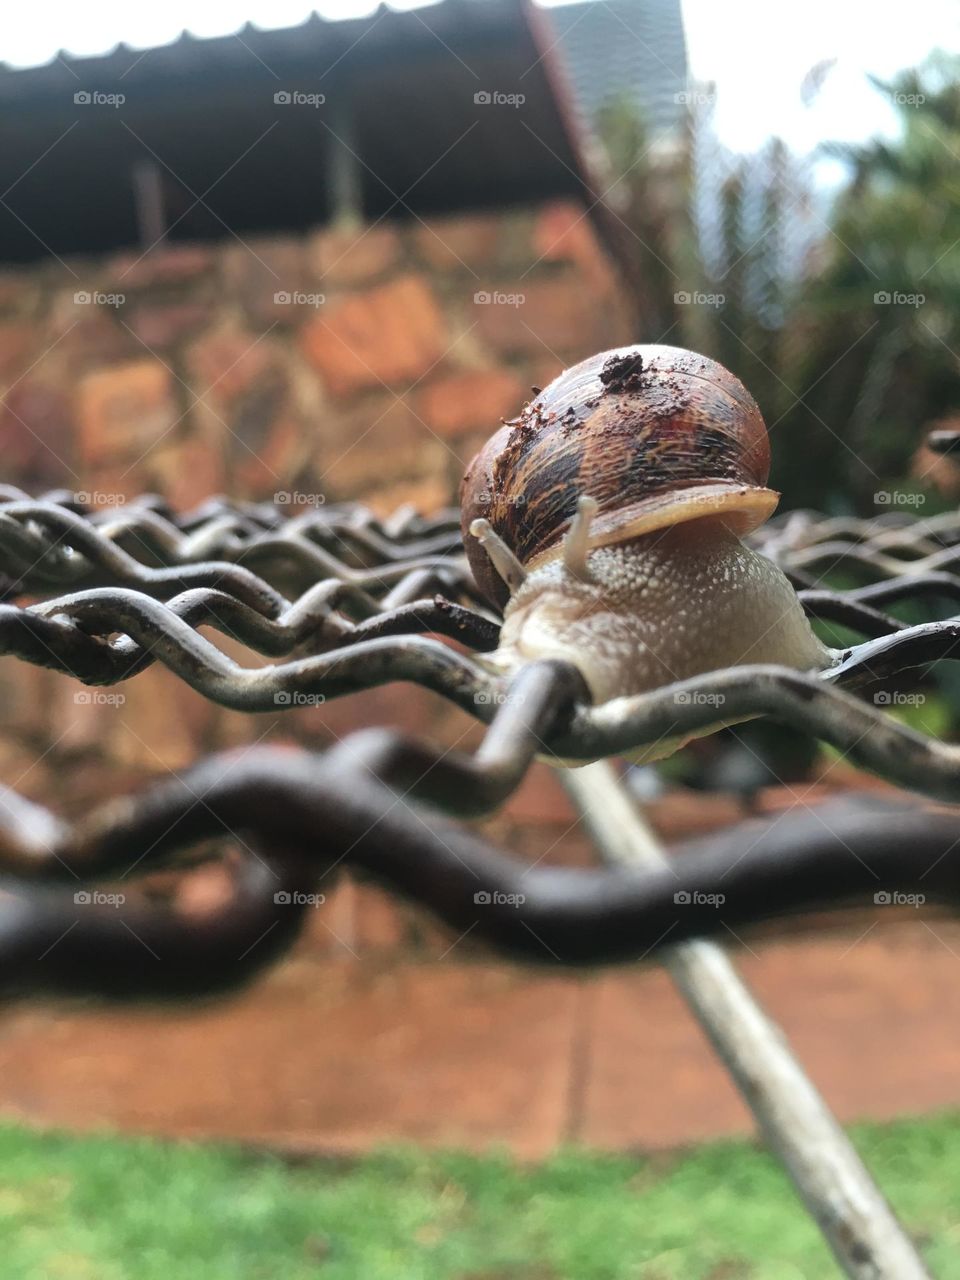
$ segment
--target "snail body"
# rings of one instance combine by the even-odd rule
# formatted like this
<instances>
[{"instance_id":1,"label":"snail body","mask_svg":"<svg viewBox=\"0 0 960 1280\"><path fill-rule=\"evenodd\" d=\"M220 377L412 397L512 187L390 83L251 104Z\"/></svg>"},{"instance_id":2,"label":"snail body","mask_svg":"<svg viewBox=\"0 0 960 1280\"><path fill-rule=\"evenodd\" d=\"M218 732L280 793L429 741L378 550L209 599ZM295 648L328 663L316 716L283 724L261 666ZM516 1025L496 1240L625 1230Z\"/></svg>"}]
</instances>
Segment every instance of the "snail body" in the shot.
<instances>
[{"instance_id":1,"label":"snail body","mask_svg":"<svg viewBox=\"0 0 960 1280\"><path fill-rule=\"evenodd\" d=\"M713 360L669 346L635 346L595 355L563 373L490 439L468 468L460 492L466 551L479 586L505 612L500 644L490 663L505 673L530 660L557 657L578 667L596 703L641 693L721 667L749 663L774 663L802 669L823 668L831 656L813 633L790 583L774 563L744 545L740 537L759 525L774 511L779 495L766 487L771 454L760 409L738 379Z\"/></svg>"}]
</instances>

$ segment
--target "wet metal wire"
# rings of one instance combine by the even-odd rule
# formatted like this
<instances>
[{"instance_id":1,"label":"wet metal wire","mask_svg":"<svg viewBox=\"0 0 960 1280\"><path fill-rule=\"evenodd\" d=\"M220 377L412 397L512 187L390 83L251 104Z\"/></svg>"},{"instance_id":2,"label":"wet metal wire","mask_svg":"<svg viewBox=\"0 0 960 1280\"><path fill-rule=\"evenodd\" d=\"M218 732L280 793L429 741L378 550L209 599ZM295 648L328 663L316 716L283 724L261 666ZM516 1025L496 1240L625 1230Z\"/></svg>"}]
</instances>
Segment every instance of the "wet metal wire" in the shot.
<instances>
[{"instance_id":1,"label":"wet metal wire","mask_svg":"<svg viewBox=\"0 0 960 1280\"><path fill-rule=\"evenodd\" d=\"M560 662L531 662L507 682L482 663L498 642L499 623L479 599L463 557L455 511L425 521L407 510L381 522L361 507L310 505L303 512L216 500L180 517L155 498L91 512L78 494L51 493L38 498L0 488L0 652L101 686L117 685L158 661L207 699L243 711L274 710L404 679L429 688L488 724L481 746L471 755L379 728L360 729L323 754L267 746L207 757L188 771L106 804L72 825L7 788L0 790L0 986L7 995L38 991L124 996L190 996L238 983L276 958L297 935L307 910L345 867L429 908L452 928L520 959L558 965L612 964L663 952L665 963L730 1071L847 1274L862 1279L924 1277L924 1264L800 1066L709 936L783 914L912 894L953 907L960 904L960 810L930 801L960 801L960 749L908 728L886 712L891 693L955 653L960 634L960 514L917 521L894 511L876 520L824 519L803 511L769 523L758 545L790 575L809 615L853 640L820 677L773 666L731 667L645 694L593 706L576 668ZM567 773L567 784L609 865L588 870L525 863L450 818L488 815L519 785L532 761L597 761L714 725L719 705L727 722L765 715L821 740L919 797L846 800L737 826L664 854L606 763ZM212 842L229 874L229 893L199 908L177 894L133 891L143 873L203 855ZM227 636L267 663L243 665L216 642ZM890 610L911 609L912 625Z\"/></svg>"},{"instance_id":2,"label":"wet metal wire","mask_svg":"<svg viewBox=\"0 0 960 1280\"><path fill-rule=\"evenodd\" d=\"M0 973L6 988L158 993L201 990L242 979L296 934L303 900L347 865L426 905L459 931L469 928L504 951L552 964L616 962L648 954L669 927L671 942L718 930L717 912L696 903L723 889L725 926L869 897L886 884L952 904L960 895L956 856L960 817L950 809L880 801L839 804L828 818L757 822L678 849L669 869L653 872L532 868L440 816L489 814L517 786L534 757L585 760L629 752L659 739L692 733L715 721L719 697L727 719L766 715L833 745L854 762L936 801L960 801L960 749L908 728L857 691L906 678L956 654L960 620L942 619L909 626L886 611L907 601L948 612L960 595L960 514L919 521L893 512L876 520L826 519L798 512L767 525L760 545L794 578L809 614L864 636L822 678L775 667L736 667L601 706L591 705L576 671L558 662L530 665L509 685L477 659L497 644L498 622L479 602L462 554L455 511L427 520L405 511L380 521L359 505L313 506L304 511L216 500L178 517L156 497L89 512L74 495L54 493L35 499L9 487L0 490L0 563L6 576L0 615L0 652L103 686L116 685L159 661L206 698L241 711L274 711L316 695L332 698L394 680L416 681L488 723L486 739L473 757L379 729L362 730L322 755L268 748L208 758L181 776L104 807L73 827L8 791L0 797L0 865L7 874L0 906ZM75 910L75 886L162 865L209 837L233 838L234 900L200 918L180 917L175 906L128 895L123 911L92 901ZM246 667L217 647L217 636L230 636L271 663ZM838 570L866 581L842 590L822 586L819 575ZM690 909L676 911L676 892L695 895Z\"/></svg>"}]
</instances>

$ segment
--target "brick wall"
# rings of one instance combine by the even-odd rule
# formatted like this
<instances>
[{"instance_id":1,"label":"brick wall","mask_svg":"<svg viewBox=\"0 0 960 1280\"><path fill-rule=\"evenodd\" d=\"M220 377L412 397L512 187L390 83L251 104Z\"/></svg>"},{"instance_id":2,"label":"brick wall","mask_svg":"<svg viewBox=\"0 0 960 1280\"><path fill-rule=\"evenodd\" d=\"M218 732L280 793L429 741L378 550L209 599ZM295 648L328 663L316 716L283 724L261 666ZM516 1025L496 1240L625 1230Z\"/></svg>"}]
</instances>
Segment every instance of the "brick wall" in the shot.
<instances>
[{"instance_id":1,"label":"brick wall","mask_svg":"<svg viewBox=\"0 0 960 1280\"><path fill-rule=\"evenodd\" d=\"M562 202L535 209L347 231L328 229L303 238L182 247L0 273L0 479L36 493L50 486L90 493L96 502L155 490L183 510L216 491L259 500L281 492L363 499L383 515L407 501L427 512L454 500L462 468L503 417L515 414L533 385L542 386L570 362L632 338L617 275L579 206ZM478 732L468 718L418 689L394 685L344 701L267 716L240 716L205 703L158 665L117 689L122 703L90 703L73 680L0 659L0 780L70 812L219 747L270 737L321 745L366 722L387 723L469 746ZM541 853L564 857L571 811L546 770L538 770L492 829ZM348 945L398 942L414 925L371 893L350 890L326 913L317 940L338 936Z\"/></svg>"},{"instance_id":2,"label":"brick wall","mask_svg":"<svg viewBox=\"0 0 960 1280\"><path fill-rule=\"evenodd\" d=\"M5 389L0 427L3 479L31 486L57 485L124 495L155 489L184 507L217 490L259 499L296 485L337 498L360 497L385 511L410 498L427 510L448 501L465 462L503 415L514 415L532 384L542 385L567 363L631 336L614 272L580 207L555 203L542 209L346 231L322 231L306 238L187 246L93 262L72 261L0 275L0 383Z\"/></svg>"}]
</instances>

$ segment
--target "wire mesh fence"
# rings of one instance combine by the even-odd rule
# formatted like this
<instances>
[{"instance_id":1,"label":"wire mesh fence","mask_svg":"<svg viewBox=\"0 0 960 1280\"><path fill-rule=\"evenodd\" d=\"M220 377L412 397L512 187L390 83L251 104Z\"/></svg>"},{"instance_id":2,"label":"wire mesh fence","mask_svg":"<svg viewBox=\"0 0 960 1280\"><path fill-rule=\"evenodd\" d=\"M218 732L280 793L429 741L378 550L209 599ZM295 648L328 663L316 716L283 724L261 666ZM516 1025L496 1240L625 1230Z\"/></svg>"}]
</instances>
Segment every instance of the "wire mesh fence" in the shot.
<instances>
[{"instance_id":1,"label":"wire mesh fence","mask_svg":"<svg viewBox=\"0 0 960 1280\"><path fill-rule=\"evenodd\" d=\"M517 787L533 759L581 761L630 752L663 738L694 734L717 720L768 716L832 745L854 762L933 800L960 799L960 751L891 717L882 692L867 700L857 691L902 683L956 652L959 624L948 619L907 625L887 611L903 603L940 613L960 596L960 515L920 520L892 512L875 520L827 519L801 512L773 521L758 535L762 549L792 577L808 614L861 635L822 677L774 667L733 667L641 695L593 706L576 670L560 662L537 662L509 681L483 667L483 655L497 644L498 622L479 599L462 554L455 511L426 520L407 510L380 521L358 505L314 506L305 511L216 500L179 517L152 496L118 508L87 510L77 494L49 493L35 500L9 487L0 492L1 652L99 686L113 686L160 662L204 697L242 711L273 711L398 680L416 681L489 725L481 748L472 756L376 728L363 729L321 755L270 747L207 757L185 773L101 807L73 826L8 790L0 807L0 861L6 876L0 907L0 962L7 987L153 993L198 991L242 979L293 939L311 898L345 866L425 905L451 925L512 954L548 964L600 963L638 958L665 944L784 913L873 900L877 892L916 893L951 904L960 892L954 847L960 835L956 813L907 798L838 801L821 812L754 821L677 849L668 870L534 868L445 817L489 814ZM130 891L139 873L209 854L212 838L229 851L234 897L200 919ZM271 661L246 667L217 647L220 635ZM873 580L841 590L821 585L837 569ZM127 888L121 907L94 886L122 874ZM712 904L722 893L724 926Z\"/></svg>"},{"instance_id":2,"label":"wire mesh fence","mask_svg":"<svg viewBox=\"0 0 960 1280\"><path fill-rule=\"evenodd\" d=\"M266 745L208 756L183 772L108 802L72 824L8 788L0 789L0 985L10 997L39 991L126 997L198 995L243 981L281 955L339 874L346 868L430 909L451 928L516 959L548 965L597 965L660 956L723 1059L848 1276L922 1278L925 1268L838 1125L722 952L704 939L768 918L828 907L916 899L952 906L960 899L958 810L932 802L960 800L960 750L895 718L902 691L956 652L960 625L949 616L960 593L960 513L920 520L893 510L875 520L828 519L803 511L769 522L753 540L791 579L807 614L850 638L820 675L774 666L736 666L595 705L577 668L563 661L530 661L508 678L484 663L499 639L499 620L478 594L461 547L456 511L426 520L407 510L381 521L361 506L310 504L303 510L215 500L179 516L154 496L114 508L87 508L84 495L54 492L35 499L8 486L0 490L0 653L99 687L118 685L158 662L206 699L242 711L277 711L398 681L417 682L488 726L472 755L379 727L363 727L322 753ZM492 814L517 788L535 759L569 765L630 753L716 727L719 706L725 723L765 716L830 745L850 761L918 794L851 797L737 825L663 854L605 763L567 772L568 786L606 859L606 866L572 869L525 862L454 819ZM177 874L215 857L228 872L229 892L206 904L186 906L176 891ZM157 867L174 872L165 894L149 881ZM228 655L239 643L250 664Z\"/></svg>"}]
</instances>

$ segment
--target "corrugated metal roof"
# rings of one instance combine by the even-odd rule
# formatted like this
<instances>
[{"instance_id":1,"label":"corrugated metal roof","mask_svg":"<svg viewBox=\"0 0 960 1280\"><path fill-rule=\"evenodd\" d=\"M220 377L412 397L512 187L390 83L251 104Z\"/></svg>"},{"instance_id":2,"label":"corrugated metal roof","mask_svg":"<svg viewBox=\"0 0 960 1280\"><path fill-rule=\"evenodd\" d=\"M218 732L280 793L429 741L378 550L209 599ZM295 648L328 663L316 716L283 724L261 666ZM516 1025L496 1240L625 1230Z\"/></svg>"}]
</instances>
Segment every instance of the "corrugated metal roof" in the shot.
<instances>
[{"instance_id":1,"label":"corrugated metal roof","mask_svg":"<svg viewBox=\"0 0 960 1280\"><path fill-rule=\"evenodd\" d=\"M444 0L400 10L381 3L365 16L330 20L313 10L299 26L263 27L248 22L221 35L197 37L187 30L169 42L142 48L121 41L101 54L77 56L63 50L41 65L19 67L0 62L0 101L46 93L58 86L71 87L79 76L83 81L125 79L134 72L140 84L163 76L187 77L199 71L249 70L254 62L269 69L270 59L308 64L311 72L322 75L333 68L334 61L355 47L360 53L388 51L396 40L398 57L419 44L458 42L464 34L470 41L503 34L505 22L515 21L526 0ZM323 53L331 54L331 61L324 66Z\"/></svg>"},{"instance_id":2,"label":"corrugated metal roof","mask_svg":"<svg viewBox=\"0 0 960 1280\"><path fill-rule=\"evenodd\" d=\"M59 56L46 64L23 69L0 67L0 262L107 250L143 239L143 216L136 199L137 175L150 169L152 197L162 204L160 220L173 239L198 239L299 229L328 221L352 180L365 218L415 216L539 201L578 193L595 202L582 149L582 124L607 94L629 91L661 123L686 70L678 0L593 0L544 11L524 0L444 0L398 11L382 5L367 16L330 22L314 13L296 28L264 29L248 24L229 35L199 38L189 35L143 51L122 44L96 57Z\"/></svg>"},{"instance_id":3,"label":"corrugated metal roof","mask_svg":"<svg viewBox=\"0 0 960 1280\"><path fill-rule=\"evenodd\" d=\"M379 10L402 11L427 8L438 0L390 0L389 4L371 0L334 0L328 4L306 2L278 5L277 0L236 0L233 18L222 7L198 8L195 0L167 0L163 6L132 6L110 9L108 24L103 13L85 6L58 12L55 33L45 29L37 20L25 22L6 34L3 65L13 69L29 69L61 59L75 61L109 56L121 48L141 52L174 44L180 39L197 40L300 27L312 18L322 21L368 20ZM64 42L57 48L54 37Z\"/></svg>"},{"instance_id":4,"label":"corrugated metal roof","mask_svg":"<svg viewBox=\"0 0 960 1280\"><path fill-rule=\"evenodd\" d=\"M120 46L101 57L61 59L26 70L0 70L0 260L21 261L56 253L97 252L139 242L134 174L151 165L173 239L197 239L298 229L328 221L344 183L344 158L352 165L365 217L422 215L535 201L587 191L589 182L537 14L525 0L445 0L414 11L377 10L367 18L330 22L314 16L295 29L261 30L248 26L229 36L199 39L188 36L145 52ZM496 98L520 94L520 109Z\"/></svg>"}]
</instances>

